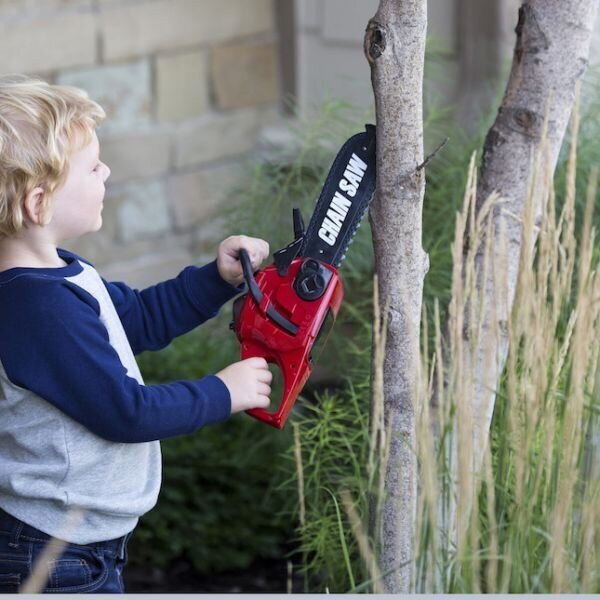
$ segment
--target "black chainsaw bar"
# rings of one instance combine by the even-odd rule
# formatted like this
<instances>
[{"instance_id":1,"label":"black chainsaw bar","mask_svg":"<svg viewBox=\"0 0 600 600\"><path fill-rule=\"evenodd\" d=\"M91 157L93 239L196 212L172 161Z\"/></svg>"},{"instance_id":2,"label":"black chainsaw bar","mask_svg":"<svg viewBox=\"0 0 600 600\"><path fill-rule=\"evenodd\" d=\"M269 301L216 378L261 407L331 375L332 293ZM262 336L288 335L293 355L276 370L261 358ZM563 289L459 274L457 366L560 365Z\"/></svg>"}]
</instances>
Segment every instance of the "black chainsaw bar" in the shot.
<instances>
[{"instance_id":1,"label":"black chainsaw bar","mask_svg":"<svg viewBox=\"0 0 600 600\"><path fill-rule=\"evenodd\" d=\"M365 125L365 131L354 135L346 141L338 153L331 167L305 233L301 217L298 211L294 211L294 227L296 238L293 242L275 253L275 262L279 272L283 275L296 256L311 258L324 262L336 267L341 263L367 210L375 189L376 175L376 137L374 125Z\"/></svg>"}]
</instances>

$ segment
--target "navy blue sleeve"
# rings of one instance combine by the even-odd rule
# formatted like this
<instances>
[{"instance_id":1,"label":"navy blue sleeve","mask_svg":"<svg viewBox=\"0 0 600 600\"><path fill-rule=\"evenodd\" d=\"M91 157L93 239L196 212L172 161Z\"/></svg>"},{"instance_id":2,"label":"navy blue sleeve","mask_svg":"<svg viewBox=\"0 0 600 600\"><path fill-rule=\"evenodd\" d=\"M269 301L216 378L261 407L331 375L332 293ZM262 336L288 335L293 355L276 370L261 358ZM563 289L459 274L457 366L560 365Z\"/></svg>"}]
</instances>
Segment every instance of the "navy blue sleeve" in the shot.
<instances>
[{"instance_id":1,"label":"navy blue sleeve","mask_svg":"<svg viewBox=\"0 0 600 600\"><path fill-rule=\"evenodd\" d=\"M35 278L23 278L20 282L11 284L10 291L3 294L3 317L0 321L0 358L10 382L32 391L99 436L110 441L132 443L150 441L193 432L206 425L226 420L232 411L229 390L219 378L212 376L201 379L146 386L129 377L117 353L109 342L108 332L99 319L99 307L95 299L79 287L64 281L46 281Z\"/></svg>"},{"instance_id":2,"label":"navy blue sleeve","mask_svg":"<svg viewBox=\"0 0 600 600\"><path fill-rule=\"evenodd\" d=\"M136 354L148 350L157 350L166 346L175 338L191 330L216 315L223 304L240 293L241 289L232 286L223 280L218 271L215 260L202 268L191 266L183 270L176 278L168 280L140 291L132 289L122 282L105 282L106 286L120 318L133 351Z\"/></svg>"}]
</instances>

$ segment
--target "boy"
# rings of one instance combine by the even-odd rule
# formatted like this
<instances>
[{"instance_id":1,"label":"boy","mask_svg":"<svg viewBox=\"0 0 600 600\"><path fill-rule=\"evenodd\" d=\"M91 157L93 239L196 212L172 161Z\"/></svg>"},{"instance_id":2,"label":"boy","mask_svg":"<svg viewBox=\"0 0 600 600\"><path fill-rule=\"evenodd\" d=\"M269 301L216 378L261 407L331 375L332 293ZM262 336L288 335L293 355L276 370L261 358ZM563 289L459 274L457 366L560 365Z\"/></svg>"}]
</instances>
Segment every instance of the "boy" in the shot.
<instances>
[{"instance_id":1,"label":"boy","mask_svg":"<svg viewBox=\"0 0 600 600\"><path fill-rule=\"evenodd\" d=\"M230 237L220 244L216 261L201 268L187 267L175 278L139 292L121 283L106 283L88 262L59 247L63 242L101 228L104 185L111 171L100 159L96 129L105 112L82 91L21 77L0 77L0 592L16 592L52 537L68 542L64 551L47 564L46 590L50 592L123 592L121 571L126 561L126 543L139 517L154 506L159 491L161 465L159 439L192 432L208 424L226 420L230 414L269 404L271 374L265 361L257 358L232 364L214 376L145 387L133 354L158 349L216 314L221 305L238 293L244 277L237 256L241 247L248 250L255 270L269 254L267 242L243 236ZM65 524L75 508L82 517L70 528Z\"/></svg>"}]
</instances>

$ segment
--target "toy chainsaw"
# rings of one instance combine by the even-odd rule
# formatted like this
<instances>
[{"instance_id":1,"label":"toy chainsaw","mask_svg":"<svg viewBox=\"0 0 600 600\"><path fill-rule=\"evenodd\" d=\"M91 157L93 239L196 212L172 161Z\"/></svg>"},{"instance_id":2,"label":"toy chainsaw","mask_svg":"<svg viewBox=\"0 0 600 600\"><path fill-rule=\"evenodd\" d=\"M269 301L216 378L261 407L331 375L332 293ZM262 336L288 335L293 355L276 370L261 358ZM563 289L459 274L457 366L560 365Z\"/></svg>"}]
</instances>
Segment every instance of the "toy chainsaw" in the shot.
<instances>
[{"instance_id":1,"label":"toy chainsaw","mask_svg":"<svg viewBox=\"0 0 600 600\"><path fill-rule=\"evenodd\" d=\"M375 126L367 125L364 131L353 136L342 146L333 163L306 230L299 209L293 209L294 241L274 254L274 263L254 275L248 254L242 249L240 258L249 292L234 302L232 328L241 342L241 358L262 357L280 367L283 377L283 396L277 410L272 412L259 408L246 411L252 416L277 428L282 428L296 400L312 371L314 357L312 353L316 340L320 342L330 331L343 299L344 292L338 269L367 209L375 188Z\"/></svg>"}]
</instances>

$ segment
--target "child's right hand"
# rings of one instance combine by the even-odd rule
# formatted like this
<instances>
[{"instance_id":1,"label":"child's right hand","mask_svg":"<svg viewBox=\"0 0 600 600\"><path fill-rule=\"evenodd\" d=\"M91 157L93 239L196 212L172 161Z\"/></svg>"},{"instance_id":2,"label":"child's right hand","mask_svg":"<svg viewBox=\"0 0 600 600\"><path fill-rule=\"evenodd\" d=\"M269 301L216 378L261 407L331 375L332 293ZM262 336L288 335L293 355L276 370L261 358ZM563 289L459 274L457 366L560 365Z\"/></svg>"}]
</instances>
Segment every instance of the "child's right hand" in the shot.
<instances>
[{"instance_id":1,"label":"child's right hand","mask_svg":"<svg viewBox=\"0 0 600 600\"><path fill-rule=\"evenodd\" d=\"M270 403L271 383L273 375L269 369L267 361L263 358L253 357L232 364L216 374L225 384L230 392L231 400L231 414L255 408L267 408Z\"/></svg>"}]
</instances>

